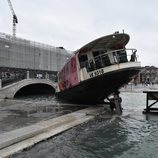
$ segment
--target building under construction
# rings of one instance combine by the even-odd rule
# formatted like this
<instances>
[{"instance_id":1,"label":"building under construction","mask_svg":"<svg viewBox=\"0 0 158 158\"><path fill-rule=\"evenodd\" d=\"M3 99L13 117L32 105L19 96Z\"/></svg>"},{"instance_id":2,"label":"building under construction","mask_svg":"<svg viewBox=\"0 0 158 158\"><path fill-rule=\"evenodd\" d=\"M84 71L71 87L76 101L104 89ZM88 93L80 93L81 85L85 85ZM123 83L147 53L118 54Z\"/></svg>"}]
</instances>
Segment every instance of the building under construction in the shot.
<instances>
[{"instance_id":1,"label":"building under construction","mask_svg":"<svg viewBox=\"0 0 158 158\"><path fill-rule=\"evenodd\" d=\"M28 40L19 38L16 37L16 24L18 23L18 19L16 15L12 5L11 0L7 0L13 17L13 34L12 36L4 33L0 33L0 87L2 82L2 86L12 83L25 78L48 78L54 80L55 80L56 76L56 74L63 66L67 60L70 56L70 51L65 50L63 47L55 47L48 45Z\"/></svg>"},{"instance_id":2,"label":"building under construction","mask_svg":"<svg viewBox=\"0 0 158 158\"><path fill-rule=\"evenodd\" d=\"M0 76L3 81L13 78L21 78L26 76L26 71L31 71L30 76L35 77L43 77L47 72L47 75L51 76L55 76L57 72L61 69L67 60L70 56L70 51L65 50L63 47L55 47L48 45L28 40L15 37L7 34L1 33L0 34Z\"/></svg>"}]
</instances>

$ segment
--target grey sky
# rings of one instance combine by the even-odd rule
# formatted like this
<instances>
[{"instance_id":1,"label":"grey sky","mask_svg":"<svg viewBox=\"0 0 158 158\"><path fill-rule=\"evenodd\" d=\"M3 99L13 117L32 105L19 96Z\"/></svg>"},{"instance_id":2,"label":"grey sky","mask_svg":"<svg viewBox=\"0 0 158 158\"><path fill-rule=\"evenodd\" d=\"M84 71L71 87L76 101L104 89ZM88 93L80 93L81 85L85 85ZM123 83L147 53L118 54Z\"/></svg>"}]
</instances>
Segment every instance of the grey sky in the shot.
<instances>
[{"instance_id":1,"label":"grey sky","mask_svg":"<svg viewBox=\"0 0 158 158\"><path fill-rule=\"evenodd\" d=\"M142 64L142 66L147 65L153 65L158 67L158 50L157 46L158 40L158 0L12 0L13 6L18 18L19 22L17 26L17 36L23 38L57 46L62 46L70 50L74 50L78 49L90 41L100 37L106 35L113 33L116 31L122 32L123 28L130 36L130 41L127 47L130 48L135 48L139 51L137 53ZM5 33L12 34L12 15L10 9L8 5L7 0L0 0L0 31Z\"/></svg>"}]
</instances>

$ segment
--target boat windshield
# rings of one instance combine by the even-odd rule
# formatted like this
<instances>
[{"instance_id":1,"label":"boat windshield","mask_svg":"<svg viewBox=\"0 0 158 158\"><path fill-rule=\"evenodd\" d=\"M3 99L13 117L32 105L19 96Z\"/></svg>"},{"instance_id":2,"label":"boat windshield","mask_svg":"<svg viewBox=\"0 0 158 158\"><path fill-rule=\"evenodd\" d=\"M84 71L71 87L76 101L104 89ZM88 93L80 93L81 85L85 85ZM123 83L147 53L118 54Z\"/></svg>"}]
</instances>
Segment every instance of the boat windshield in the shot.
<instances>
[{"instance_id":1,"label":"boat windshield","mask_svg":"<svg viewBox=\"0 0 158 158\"><path fill-rule=\"evenodd\" d=\"M88 60L88 56L85 54L79 57L80 68L81 68L85 67L87 70L87 72L93 71L98 69L112 65L117 64L128 62L133 62L137 61L136 51L138 51L135 49L117 49L119 50L114 50L106 52L107 51L96 51L92 52L93 59Z\"/></svg>"}]
</instances>

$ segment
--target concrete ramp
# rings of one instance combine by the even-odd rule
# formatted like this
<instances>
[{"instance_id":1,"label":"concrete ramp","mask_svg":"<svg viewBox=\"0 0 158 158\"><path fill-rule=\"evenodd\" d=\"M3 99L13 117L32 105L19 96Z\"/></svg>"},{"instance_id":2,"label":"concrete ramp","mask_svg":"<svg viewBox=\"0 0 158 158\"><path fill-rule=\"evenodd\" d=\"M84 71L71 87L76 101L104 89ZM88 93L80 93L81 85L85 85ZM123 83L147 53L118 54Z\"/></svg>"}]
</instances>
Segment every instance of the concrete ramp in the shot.
<instances>
[{"instance_id":1,"label":"concrete ramp","mask_svg":"<svg viewBox=\"0 0 158 158\"><path fill-rule=\"evenodd\" d=\"M40 122L33 125L14 130L9 132L3 133L0 136L0 157L8 157L15 153L20 151L33 145L41 141L49 138L67 130L75 126L94 118L97 114L98 115L103 112L103 107L101 106L99 107L91 107L68 114L55 118L45 121Z\"/></svg>"}]
</instances>

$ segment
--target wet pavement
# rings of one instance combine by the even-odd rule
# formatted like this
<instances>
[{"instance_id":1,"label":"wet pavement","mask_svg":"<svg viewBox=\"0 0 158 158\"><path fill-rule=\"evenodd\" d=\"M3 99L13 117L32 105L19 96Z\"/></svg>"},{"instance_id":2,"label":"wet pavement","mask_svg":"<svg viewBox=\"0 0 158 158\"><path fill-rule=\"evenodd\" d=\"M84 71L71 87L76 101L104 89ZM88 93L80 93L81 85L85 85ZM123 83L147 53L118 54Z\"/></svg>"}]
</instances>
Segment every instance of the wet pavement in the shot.
<instances>
[{"instance_id":1,"label":"wet pavement","mask_svg":"<svg viewBox=\"0 0 158 158\"><path fill-rule=\"evenodd\" d=\"M73 105L69 105L53 102L47 101L47 102L39 101L35 101L15 100L0 100L0 133L1 133L12 130L22 127L26 126L31 125L40 121L42 121L46 120L66 114L83 108L84 107L74 107Z\"/></svg>"}]
</instances>

